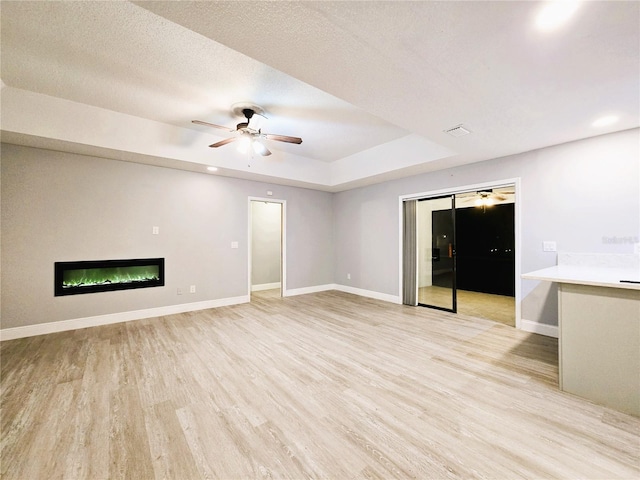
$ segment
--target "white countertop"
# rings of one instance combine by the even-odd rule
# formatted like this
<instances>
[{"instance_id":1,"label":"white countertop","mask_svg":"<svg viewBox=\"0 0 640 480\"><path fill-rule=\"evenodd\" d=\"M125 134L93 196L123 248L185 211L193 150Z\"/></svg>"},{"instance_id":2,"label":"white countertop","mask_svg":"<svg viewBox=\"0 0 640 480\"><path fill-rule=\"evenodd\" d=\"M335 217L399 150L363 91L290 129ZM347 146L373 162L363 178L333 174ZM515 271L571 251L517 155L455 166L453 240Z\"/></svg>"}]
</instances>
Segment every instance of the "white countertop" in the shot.
<instances>
[{"instance_id":1,"label":"white countertop","mask_svg":"<svg viewBox=\"0 0 640 480\"><path fill-rule=\"evenodd\" d=\"M523 279L539 280L555 282L597 286L613 288L619 288L636 290L640 290L640 283L629 283L620 282L620 280L631 280L640 282L640 269L632 268L620 268L565 265L560 265L527 273L522 275Z\"/></svg>"}]
</instances>

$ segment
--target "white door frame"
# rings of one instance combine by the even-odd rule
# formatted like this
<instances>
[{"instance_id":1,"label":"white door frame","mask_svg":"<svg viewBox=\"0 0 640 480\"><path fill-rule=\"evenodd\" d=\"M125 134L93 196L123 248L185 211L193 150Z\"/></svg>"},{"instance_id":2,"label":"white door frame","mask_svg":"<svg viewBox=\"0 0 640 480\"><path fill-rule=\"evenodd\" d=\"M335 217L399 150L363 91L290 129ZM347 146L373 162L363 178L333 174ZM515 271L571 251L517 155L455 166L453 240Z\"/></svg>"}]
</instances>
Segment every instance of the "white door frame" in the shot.
<instances>
[{"instance_id":1,"label":"white door frame","mask_svg":"<svg viewBox=\"0 0 640 480\"><path fill-rule=\"evenodd\" d=\"M252 274L252 201L272 203L277 203L281 204L281 277L281 297L286 296L286 221L286 200L282 199L276 199L269 197L258 197L248 196L248 239L247 243L248 253L248 279L247 294L250 298L251 294Z\"/></svg>"},{"instance_id":2,"label":"white door frame","mask_svg":"<svg viewBox=\"0 0 640 480\"><path fill-rule=\"evenodd\" d=\"M515 328L521 329L522 318L521 305L521 191L521 181L520 177L512 178L481 183L448 188L399 196L399 291L399 295L402 299L403 277L403 204L404 200L421 199L440 196L457 194L491 188L497 188L511 186L515 186L514 224L515 236Z\"/></svg>"}]
</instances>

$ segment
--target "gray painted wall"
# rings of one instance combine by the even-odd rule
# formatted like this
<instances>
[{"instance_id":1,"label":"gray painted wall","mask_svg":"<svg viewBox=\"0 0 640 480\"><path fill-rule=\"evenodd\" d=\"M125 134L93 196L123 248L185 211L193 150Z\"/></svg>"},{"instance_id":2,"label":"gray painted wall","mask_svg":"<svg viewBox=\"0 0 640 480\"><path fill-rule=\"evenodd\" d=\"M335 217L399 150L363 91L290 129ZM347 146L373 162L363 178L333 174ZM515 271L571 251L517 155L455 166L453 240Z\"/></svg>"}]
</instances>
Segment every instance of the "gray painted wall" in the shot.
<instances>
[{"instance_id":1,"label":"gray painted wall","mask_svg":"<svg viewBox=\"0 0 640 480\"><path fill-rule=\"evenodd\" d=\"M521 182L522 273L556 265L556 254L542 251L542 240L556 240L559 251L610 253L633 253L633 243L609 243L612 237L625 242L640 235L640 129L633 129L451 169L424 174L334 194L335 268L335 283L392 295L399 295L399 196L519 177ZM522 280L522 319L553 325L557 324L557 295L550 283ZM352 280L346 280L349 272Z\"/></svg>"},{"instance_id":2,"label":"gray painted wall","mask_svg":"<svg viewBox=\"0 0 640 480\"><path fill-rule=\"evenodd\" d=\"M252 264L252 286L257 285L271 284L280 282L281 250L281 213L282 205L278 203L271 203L260 201L251 201L252 211L252 254L251 258Z\"/></svg>"},{"instance_id":3,"label":"gray painted wall","mask_svg":"<svg viewBox=\"0 0 640 480\"><path fill-rule=\"evenodd\" d=\"M336 194L30 148L2 144L1 183L2 230L1 234L2 328L6 328L127 311L247 295L248 249L248 196L262 197L271 189L275 198L287 200L287 289L294 289L336 283L383 294L399 295L399 239L398 196L517 177L521 177L522 271L527 272L556 264L556 254L542 251L542 240L556 240L560 251L615 253L632 253L633 245L626 240L640 236L640 128L460 167L424 174ZM166 287L63 297L53 297L53 262L58 261L165 256L166 260ZM557 324L556 291L546 282L522 281L522 319ZM188 294L188 285L196 285L197 293ZM154 225L160 226L160 235L151 235ZM239 241L239 249L230 249L231 241ZM176 296L177 287L186 293Z\"/></svg>"},{"instance_id":4,"label":"gray painted wall","mask_svg":"<svg viewBox=\"0 0 640 480\"><path fill-rule=\"evenodd\" d=\"M7 328L114 313L248 295L248 196L265 196L267 190L273 191L274 197L287 200L288 289L333 283L332 197L329 193L151 166L3 144L1 170L2 247L1 258L2 303L1 310L2 328ZM53 296L53 269L55 261L93 260L147 257L166 257L166 287L57 297ZM152 226L160 226L160 235L152 235ZM189 285L196 285L196 294L189 294ZM239 241L239 249L230 249L233 241ZM176 292L179 286L185 292L179 297Z\"/></svg>"}]
</instances>

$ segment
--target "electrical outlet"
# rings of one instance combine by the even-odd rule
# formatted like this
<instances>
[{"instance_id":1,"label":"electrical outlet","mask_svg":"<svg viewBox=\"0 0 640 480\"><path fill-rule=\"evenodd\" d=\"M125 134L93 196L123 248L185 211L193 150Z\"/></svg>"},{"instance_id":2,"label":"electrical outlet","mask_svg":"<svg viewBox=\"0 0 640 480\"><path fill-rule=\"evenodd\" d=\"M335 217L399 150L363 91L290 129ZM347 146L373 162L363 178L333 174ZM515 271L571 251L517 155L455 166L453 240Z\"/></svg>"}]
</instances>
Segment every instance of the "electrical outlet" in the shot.
<instances>
[{"instance_id":1,"label":"electrical outlet","mask_svg":"<svg viewBox=\"0 0 640 480\"><path fill-rule=\"evenodd\" d=\"M349 273L347 273L347 279L350 280L351 278L351 274Z\"/></svg>"},{"instance_id":2,"label":"electrical outlet","mask_svg":"<svg viewBox=\"0 0 640 480\"><path fill-rule=\"evenodd\" d=\"M183 289L181 288L177 288L177 295L182 295L183 293Z\"/></svg>"},{"instance_id":3,"label":"electrical outlet","mask_svg":"<svg viewBox=\"0 0 640 480\"><path fill-rule=\"evenodd\" d=\"M190 288L190 292L191 294L196 293L196 287L195 285L191 285Z\"/></svg>"},{"instance_id":4,"label":"electrical outlet","mask_svg":"<svg viewBox=\"0 0 640 480\"><path fill-rule=\"evenodd\" d=\"M153 226L152 229L152 234L155 235L159 235L159 227L157 226Z\"/></svg>"},{"instance_id":5,"label":"electrical outlet","mask_svg":"<svg viewBox=\"0 0 640 480\"><path fill-rule=\"evenodd\" d=\"M234 249L240 248L239 247L239 245L237 241L233 241L232 243L231 241L231 248Z\"/></svg>"},{"instance_id":6,"label":"electrical outlet","mask_svg":"<svg viewBox=\"0 0 640 480\"><path fill-rule=\"evenodd\" d=\"M556 252L557 250L556 242L554 241L543 241L543 251L546 252Z\"/></svg>"}]
</instances>

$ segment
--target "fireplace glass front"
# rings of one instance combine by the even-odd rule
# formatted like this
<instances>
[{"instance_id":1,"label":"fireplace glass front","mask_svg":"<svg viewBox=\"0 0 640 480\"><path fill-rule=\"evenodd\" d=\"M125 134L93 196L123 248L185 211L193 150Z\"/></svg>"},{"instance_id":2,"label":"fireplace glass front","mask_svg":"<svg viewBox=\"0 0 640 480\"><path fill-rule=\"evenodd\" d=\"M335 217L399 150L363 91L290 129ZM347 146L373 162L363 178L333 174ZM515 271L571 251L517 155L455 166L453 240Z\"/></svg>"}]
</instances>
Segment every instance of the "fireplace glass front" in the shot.
<instances>
[{"instance_id":1,"label":"fireplace glass front","mask_svg":"<svg viewBox=\"0 0 640 480\"><path fill-rule=\"evenodd\" d=\"M153 258L151 259L112 260L93 261L55 262L55 283L54 288L55 296L61 296L119 290L164 286L164 258Z\"/></svg>"}]
</instances>

